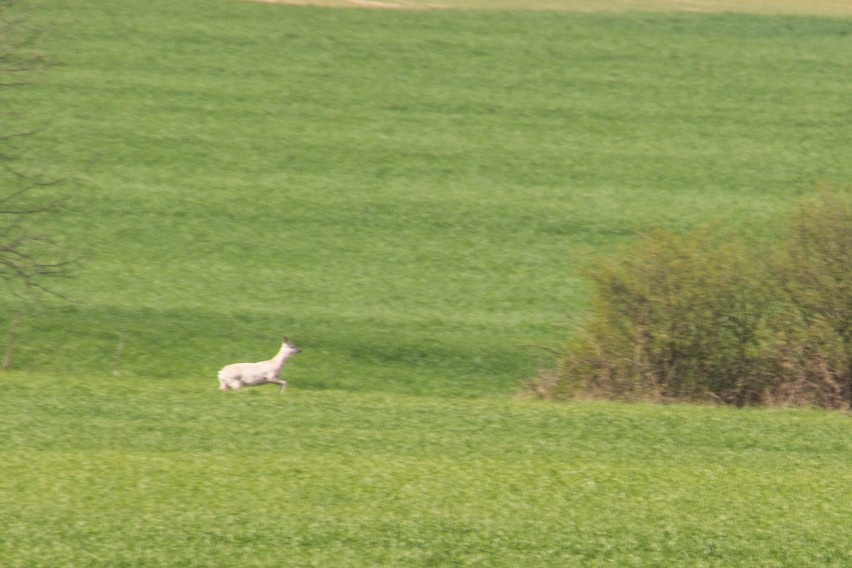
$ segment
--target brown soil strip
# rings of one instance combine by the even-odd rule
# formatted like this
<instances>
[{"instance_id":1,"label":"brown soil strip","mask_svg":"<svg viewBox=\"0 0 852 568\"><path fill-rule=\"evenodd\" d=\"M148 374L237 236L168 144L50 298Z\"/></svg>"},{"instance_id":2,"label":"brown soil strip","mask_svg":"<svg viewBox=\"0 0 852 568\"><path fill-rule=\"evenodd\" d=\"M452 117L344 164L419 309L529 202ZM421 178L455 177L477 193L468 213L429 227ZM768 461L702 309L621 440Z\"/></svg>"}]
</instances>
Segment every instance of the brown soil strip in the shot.
<instances>
[{"instance_id":1,"label":"brown soil strip","mask_svg":"<svg viewBox=\"0 0 852 568\"><path fill-rule=\"evenodd\" d=\"M370 9L377 9L400 10L406 9L411 10L444 9L447 7L441 5L431 4L414 6L401 4L389 1L369 0L344 0L328 1L306 0L252 0L256 2L271 4L279 4L299 6L343 7L350 7Z\"/></svg>"}]
</instances>

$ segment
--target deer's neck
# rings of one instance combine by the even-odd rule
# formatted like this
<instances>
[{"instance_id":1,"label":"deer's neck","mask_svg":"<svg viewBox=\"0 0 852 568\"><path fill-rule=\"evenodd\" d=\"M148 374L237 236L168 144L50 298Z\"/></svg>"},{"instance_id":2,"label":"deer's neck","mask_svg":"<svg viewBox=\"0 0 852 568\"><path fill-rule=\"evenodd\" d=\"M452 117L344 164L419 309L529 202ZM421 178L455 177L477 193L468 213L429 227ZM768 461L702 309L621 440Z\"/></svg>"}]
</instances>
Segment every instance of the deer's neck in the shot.
<instances>
[{"instance_id":1,"label":"deer's neck","mask_svg":"<svg viewBox=\"0 0 852 568\"><path fill-rule=\"evenodd\" d=\"M280 369L284 364L286 360L291 354L285 345L281 349L278 353L271 361L275 365L276 369Z\"/></svg>"}]
</instances>

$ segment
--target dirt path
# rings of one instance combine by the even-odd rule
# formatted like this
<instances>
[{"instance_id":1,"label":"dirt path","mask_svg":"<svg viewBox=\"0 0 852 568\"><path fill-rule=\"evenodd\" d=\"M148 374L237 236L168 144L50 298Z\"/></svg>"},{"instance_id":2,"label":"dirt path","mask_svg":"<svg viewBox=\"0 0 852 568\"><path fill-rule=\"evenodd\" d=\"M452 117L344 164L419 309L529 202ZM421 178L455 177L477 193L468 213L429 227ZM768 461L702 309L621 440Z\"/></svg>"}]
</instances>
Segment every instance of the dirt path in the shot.
<instances>
[{"instance_id":1,"label":"dirt path","mask_svg":"<svg viewBox=\"0 0 852 568\"><path fill-rule=\"evenodd\" d=\"M500 9L577 12L702 12L713 13L726 12L768 14L828 15L852 17L852 0L447 0L434 3L415 0L247 0L261 3L334 8L351 8L393 10L474 9L496 10Z\"/></svg>"},{"instance_id":2,"label":"dirt path","mask_svg":"<svg viewBox=\"0 0 852 568\"><path fill-rule=\"evenodd\" d=\"M271 4L281 4L303 6L346 7L351 7L371 9L389 9L393 10L398 9L441 9L447 7L435 4L405 5L390 1L368 0L260 0L253 0L257 2Z\"/></svg>"}]
</instances>

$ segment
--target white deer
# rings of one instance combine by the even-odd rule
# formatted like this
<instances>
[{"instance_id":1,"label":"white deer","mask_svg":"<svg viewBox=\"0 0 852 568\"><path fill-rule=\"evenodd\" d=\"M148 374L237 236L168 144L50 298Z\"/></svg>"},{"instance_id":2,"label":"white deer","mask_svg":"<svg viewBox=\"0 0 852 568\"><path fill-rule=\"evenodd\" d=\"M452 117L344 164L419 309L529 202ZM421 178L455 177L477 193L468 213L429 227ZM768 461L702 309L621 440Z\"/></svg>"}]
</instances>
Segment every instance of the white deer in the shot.
<instances>
[{"instance_id":1,"label":"white deer","mask_svg":"<svg viewBox=\"0 0 852 568\"><path fill-rule=\"evenodd\" d=\"M287 382L279 379L279 375L286 360L291 356L302 351L291 343L284 336L282 346L275 357L267 361L251 363L238 363L225 366L218 372L219 386L220 390L238 390L246 386L257 386L265 384L278 384L281 388L281 393L287 389Z\"/></svg>"}]
</instances>

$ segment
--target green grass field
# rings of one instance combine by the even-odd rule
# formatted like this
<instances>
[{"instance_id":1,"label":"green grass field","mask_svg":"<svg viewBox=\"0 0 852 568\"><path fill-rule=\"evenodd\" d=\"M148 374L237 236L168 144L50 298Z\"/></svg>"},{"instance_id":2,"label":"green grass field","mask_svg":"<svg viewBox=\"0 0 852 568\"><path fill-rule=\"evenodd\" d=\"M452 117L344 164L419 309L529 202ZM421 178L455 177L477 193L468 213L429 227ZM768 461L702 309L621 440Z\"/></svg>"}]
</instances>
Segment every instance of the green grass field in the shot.
<instances>
[{"instance_id":1,"label":"green grass field","mask_svg":"<svg viewBox=\"0 0 852 568\"><path fill-rule=\"evenodd\" d=\"M798 16L772 14L756 0L754 14L538 11L529 1L498 10L342 10L219 0L79 3L61 0L42 4L29 21L46 32L38 47L52 63L31 87L0 91L8 121L40 130L19 142L22 168L73 179L55 188L70 200L41 227L80 259L75 278L51 284L73 302L47 297L34 303L7 287L0 291L0 342L18 314L11 370L0 376L0 565L205 566L552 565L843 566L852 558L848 542L852 452L849 417L838 414L590 404L551 406L512 397L550 356L537 347L557 345L568 333L563 317L582 319L587 303L581 269L655 225L681 231L714 221L771 239L775 220L817 184L847 185L852 178L851 19L833 3L812 4ZM271 386L237 394L216 392L215 372L226 363L271 357L284 333L304 350L284 370L291 387L283 398Z\"/></svg>"},{"instance_id":2,"label":"green grass field","mask_svg":"<svg viewBox=\"0 0 852 568\"><path fill-rule=\"evenodd\" d=\"M103 382L15 374L0 386L0 414L7 429L1 443L0 509L3 513L0 554L6 566L599 566L846 566L849 560L852 422L838 413L592 404L559 405L507 400L468 400L415 396L294 390L282 398L272 388L223 397L211 396L203 379L164 382L148 379L127 379L116 389L103 389Z\"/></svg>"}]
</instances>

